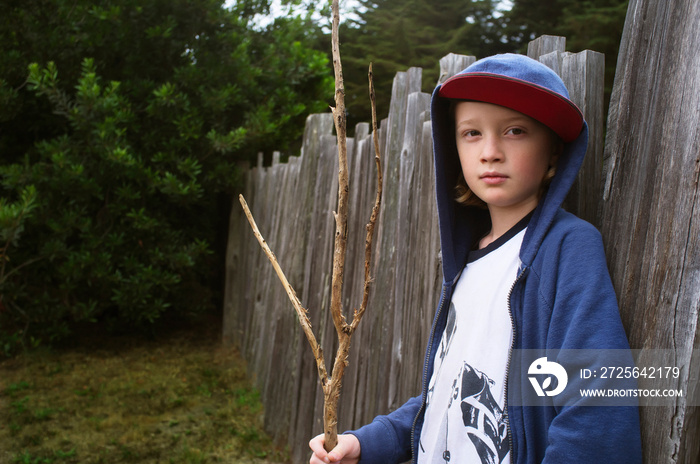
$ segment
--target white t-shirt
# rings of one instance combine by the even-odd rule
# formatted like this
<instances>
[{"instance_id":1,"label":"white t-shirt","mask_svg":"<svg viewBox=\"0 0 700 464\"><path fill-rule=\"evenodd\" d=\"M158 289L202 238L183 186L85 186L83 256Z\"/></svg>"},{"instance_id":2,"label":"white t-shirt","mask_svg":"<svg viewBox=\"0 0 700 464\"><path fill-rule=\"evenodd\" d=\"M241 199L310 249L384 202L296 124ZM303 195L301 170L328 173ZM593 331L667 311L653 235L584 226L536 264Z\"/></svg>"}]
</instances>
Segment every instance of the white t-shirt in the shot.
<instances>
[{"instance_id":1,"label":"white t-shirt","mask_svg":"<svg viewBox=\"0 0 700 464\"><path fill-rule=\"evenodd\" d=\"M519 253L527 223L526 218L501 237L485 248L470 253L468 262L456 286L449 309L446 328L437 352L427 398L427 407L418 450L418 464L450 463L469 464L491 463L510 464L507 412L505 406L506 371L512 335L512 323L508 308L508 295L516 278L520 262Z\"/></svg>"}]
</instances>

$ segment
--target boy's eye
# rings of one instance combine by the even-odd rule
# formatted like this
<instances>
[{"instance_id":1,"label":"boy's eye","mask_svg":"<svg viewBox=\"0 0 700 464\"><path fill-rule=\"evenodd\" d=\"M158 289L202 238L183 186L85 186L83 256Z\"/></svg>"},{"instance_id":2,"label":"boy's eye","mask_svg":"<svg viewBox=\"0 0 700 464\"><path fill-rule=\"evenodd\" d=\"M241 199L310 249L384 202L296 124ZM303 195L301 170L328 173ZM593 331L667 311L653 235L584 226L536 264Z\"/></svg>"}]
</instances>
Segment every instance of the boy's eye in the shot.
<instances>
[{"instance_id":1,"label":"boy's eye","mask_svg":"<svg viewBox=\"0 0 700 464\"><path fill-rule=\"evenodd\" d=\"M480 135L480 132L476 130L468 130L463 132L463 136L466 137L475 137Z\"/></svg>"},{"instance_id":2,"label":"boy's eye","mask_svg":"<svg viewBox=\"0 0 700 464\"><path fill-rule=\"evenodd\" d=\"M525 133L525 132L523 129L519 128L512 128L508 130L508 134L509 133L513 135L521 135Z\"/></svg>"}]
</instances>

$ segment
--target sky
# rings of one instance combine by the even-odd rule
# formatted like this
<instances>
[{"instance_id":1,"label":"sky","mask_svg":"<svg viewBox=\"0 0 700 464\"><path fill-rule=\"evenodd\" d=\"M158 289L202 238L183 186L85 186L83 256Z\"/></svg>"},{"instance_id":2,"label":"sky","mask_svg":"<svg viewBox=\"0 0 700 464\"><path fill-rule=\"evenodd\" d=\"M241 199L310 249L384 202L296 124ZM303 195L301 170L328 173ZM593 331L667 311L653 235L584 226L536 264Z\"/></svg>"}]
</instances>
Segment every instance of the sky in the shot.
<instances>
[{"instance_id":1,"label":"sky","mask_svg":"<svg viewBox=\"0 0 700 464\"><path fill-rule=\"evenodd\" d=\"M258 21L259 26L263 27L272 22L275 17L284 15L288 7L282 6L281 0L272 0L271 5L271 12L270 16L260 17ZM360 5L356 0L339 0L340 18L341 22L348 17L352 17L353 13ZM226 6L235 3L235 0L228 0L223 4ZM305 9L303 5L294 9L297 11L304 11Z\"/></svg>"},{"instance_id":2,"label":"sky","mask_svg":"<svg viewBox=\"0 0 700 464\"><path fill-rule=\"evenodd\" d=\"M272 22L274 17L284 15L286 7L282 7L281 0L272 0L271 9L271 14L268 16L259 18L258 23L261 27L263 27ZM349 17L353 17L353 13L361 6L357 0L339 0L340 16L341 22ZM512 7L512 0L501 0L497 6L497 10L506 11ZM235 3L235 0L226 0L225 5ZM297 8L298 11L303 11L304 7Z\"/></svg>"}]
</instances>

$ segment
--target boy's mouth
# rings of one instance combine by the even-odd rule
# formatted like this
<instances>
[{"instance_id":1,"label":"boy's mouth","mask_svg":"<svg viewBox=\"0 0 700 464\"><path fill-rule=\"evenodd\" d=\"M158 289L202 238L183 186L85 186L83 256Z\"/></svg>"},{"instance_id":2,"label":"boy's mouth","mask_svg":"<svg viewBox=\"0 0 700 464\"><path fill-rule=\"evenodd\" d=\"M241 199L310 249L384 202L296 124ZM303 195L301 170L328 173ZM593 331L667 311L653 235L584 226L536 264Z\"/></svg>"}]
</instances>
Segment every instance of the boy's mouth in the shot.
<instances>
[{"instance_id":1,"label":"boy's mouth","mask_svg":"<svg viewBox=\"0 0 700 464\"><path fill-rule=\"evenodd\" d=\"M480 176L481 180L490 185L495 185L500 184L506 181L508 177L507 175L497 172L487 172Z\"/></svg>"}]
</instances>

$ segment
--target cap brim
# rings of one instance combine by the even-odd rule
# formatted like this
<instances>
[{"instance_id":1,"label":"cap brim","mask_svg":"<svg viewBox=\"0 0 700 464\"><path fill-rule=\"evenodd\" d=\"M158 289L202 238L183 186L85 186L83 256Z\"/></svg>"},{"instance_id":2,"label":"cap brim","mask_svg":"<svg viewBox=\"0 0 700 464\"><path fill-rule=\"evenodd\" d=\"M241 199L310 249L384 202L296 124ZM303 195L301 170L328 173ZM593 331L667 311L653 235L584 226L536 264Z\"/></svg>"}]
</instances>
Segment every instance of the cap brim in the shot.
<instances>
[{"instance_id":1,"label":"cap brim","mask_svg":"<svg viewBox=\"0 0 700 464\"><path fill-rule=\"evenodd\" d=\"M564 142L570 142L576 139L580 133L583 126L583 117L579 108L568 99L555 92L529 82L497 74L483 73L466 73L456 75L449 79L441 86L438 94L442 97L452 99L480 101L500 105L522 113L546 125L561 137Z\"/></svg>"}]
</instances>

